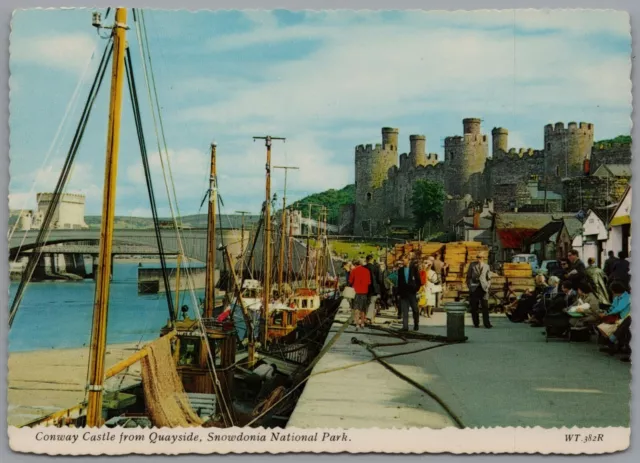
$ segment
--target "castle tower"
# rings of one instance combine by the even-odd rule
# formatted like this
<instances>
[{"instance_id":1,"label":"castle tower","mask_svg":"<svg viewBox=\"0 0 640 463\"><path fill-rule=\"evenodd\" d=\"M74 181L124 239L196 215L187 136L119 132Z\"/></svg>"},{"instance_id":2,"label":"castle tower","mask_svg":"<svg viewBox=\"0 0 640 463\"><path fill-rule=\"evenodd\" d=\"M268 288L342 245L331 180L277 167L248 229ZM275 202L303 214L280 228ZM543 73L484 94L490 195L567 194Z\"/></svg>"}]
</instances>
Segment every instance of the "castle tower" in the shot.
<instances>
[{"instance_id":1,"label":"castle tower","mask_svg":"<svg viewBox=\"0 0 640 463\"><path fill-rule=\"evenodd\" d=\"M495 158L495 155L501 152L508 153L508 130L504 128L499 127L495 127L492 131L492 154Z\"/></svg>"},{"instance_id":2,"label":"castle tower","mask_svg":"<svg viewBox=\"0 0 640 463\"><path fill-rule=\"evenodd\" d=\"M382 214L382 207L377 202L383 182L388 178L388 172L390 168L397 166L398 160L398 154L397 150L399 129L395 128L386 127L382 129L382 144L370 145L360 145L355 148L355 170L356 192L355 205L356 203L354 231L357 235L364 232L362 222L365 221L373 226L373 222L368 222L378 215Z\"/></svg>"},{"instance_id":3,"label":"castle tower","mask_svg":"<svg viewBox=\"0 0 640 463\"><path fill-rule=\"evenodd\" d=\"M427 158L426 149L426 137L423 135L410 135L410 152L409 154L410 158L412 167L422 166L426 166L429 162Z\"/></svg>"},{"instance_id":4,"label":"castle tower","mask_svg":"<svg viewBox=\"0 0 640 463\"><path fill-rule=\"evenodd\" d=\"M594 138L594 124L583 122L578 123L570 122L565 129L563 122L558 122L554 125L548 124L544 129L545 172L548 179L548 188L558 193L562 193L562 178L582 176L584 161L590 159Z\"/></svg>"},{"instance_id":5,"label":"castle tower","mask_svg":"<svg viewBox=\"0 0 640 463\"><path fill-rule=\"evenodd\" d=\"M445 137L445 190L453 196L469 194L476 200L485 198L485 187L482 177L488 153L488 143L487 136L481 133L481 120L477 118L468 118L463 120L464 136Z\"/></svg>"},{"instance_id":6,"label":"castle tower","mask_svg":"<svg viewBox=\"0 0 640 463\"><path fill-rule=\"evenodd\" d=\"M387 127L382 127L382 145L383 149L387 149L392 150L397 152L398 142L399 129Z\"/></svg>"}]
</instances>

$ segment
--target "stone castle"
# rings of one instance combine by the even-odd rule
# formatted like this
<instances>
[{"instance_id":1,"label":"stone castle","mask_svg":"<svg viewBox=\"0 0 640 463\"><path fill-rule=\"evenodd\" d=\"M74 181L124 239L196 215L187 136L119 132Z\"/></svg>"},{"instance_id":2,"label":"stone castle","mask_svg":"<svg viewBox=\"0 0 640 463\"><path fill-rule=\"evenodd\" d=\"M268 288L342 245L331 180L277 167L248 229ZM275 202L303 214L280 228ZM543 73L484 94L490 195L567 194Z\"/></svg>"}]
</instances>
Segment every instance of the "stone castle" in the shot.
<instances>
[{"instance_id":1,"label":"stone castle","mask_svg":"<svg viewBox=\"0 0 640 463\"><path fill-rule=\"evenodd\" d=\"M487 135L482 133L481 118L465 118L463 122L463 136L447 136L444 141L445 160L440 160L438 154L427 152L426 136L422 135L410 135L410 152L398 155L399 128L382 127L382 143L374 145L358 145L355 149L355 179L356 193L353 226L355 235L382 231L388 222L406 222L412 219L411 198L413 185L419 180L429 180L442 183L447 195L445 210L445 225L450 225L461 216L471 202L494 202L497 211L509 209L509 200L523 183L529 192L532 180L544 194L545 207L548 211L547 203L557 202L555 208L562 208L562 201L566 180L584 176L586 172L593 172L602 164L631 164L631 147L594 146L594 125L586 122L549 124L544 127L544 144L542 149L510 149L507 128L495 127L491 133L491 156L489 156L490 141Z\"/></svg>"}]
</instances>

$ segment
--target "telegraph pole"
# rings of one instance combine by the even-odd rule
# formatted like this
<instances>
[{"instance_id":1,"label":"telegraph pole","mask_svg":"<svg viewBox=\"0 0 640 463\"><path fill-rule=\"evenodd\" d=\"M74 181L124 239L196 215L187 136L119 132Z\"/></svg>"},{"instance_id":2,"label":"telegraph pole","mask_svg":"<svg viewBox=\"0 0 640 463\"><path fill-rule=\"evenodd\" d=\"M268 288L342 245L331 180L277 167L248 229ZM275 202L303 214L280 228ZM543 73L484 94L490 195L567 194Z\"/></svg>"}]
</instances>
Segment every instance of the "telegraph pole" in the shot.
<instances>
[{"instance_id":1,"label":"telegraph pole","mask_svg":"<svg viewBox=\"0 0 640 463\"><path fill-rule=\"evenodd\" d=\"M286 218L285 214L286 210L286 198L287 178L288 170L291 169L295 170L299 170L299 167L289 166L274 166L274 168L279 169L283 169L285 173L284 180L284 187L282 211L280 244L279 249L278 283L278 289L280 296L282 296L283 286L284 253Z\"/></svg>"},{"instance_id":2,"label":"telegraph pole","mask_svg":"<svg viewBox=\"0 0 640 463\"><path fill-rule=\"evenodd\" d=\"M261 139L265 140L266 154L266 162L265 166L266 174L266 178L265 195L266 193L265 214L264 247L263 253L264 255L264 278L262 314L263 322L260 337L262 345L266 346L267 336L268 314L268 306L270 298L271 260L271 242L270 238L271 230L270 204L271 198L271 148L273 140L279 140L286 141L285 137L273 137L268 135L266 136L254 136L253 140Z\"/></svg>"}]
</instances>

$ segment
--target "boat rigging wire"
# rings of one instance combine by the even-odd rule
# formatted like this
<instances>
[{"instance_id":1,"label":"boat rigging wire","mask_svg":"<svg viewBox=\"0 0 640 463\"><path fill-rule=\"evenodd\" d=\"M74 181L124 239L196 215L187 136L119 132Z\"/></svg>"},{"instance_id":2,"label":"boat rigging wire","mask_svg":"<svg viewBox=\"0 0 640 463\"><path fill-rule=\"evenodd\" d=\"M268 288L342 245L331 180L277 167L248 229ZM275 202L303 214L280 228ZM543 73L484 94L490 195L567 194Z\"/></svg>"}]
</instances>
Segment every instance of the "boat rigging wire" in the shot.
<instances>
[{"instance_id":1,"label":"boat rigging wire","mask_svg":"<svg viewBox=\"0 0 640 463\"><path fill-rule=\"evenodd\" d=\"M45 214L34 245L33 249L41 249L46 241L54 215L67 182L91 113L93 107L113 51L113 43L111 39L106 45L97 71L70 147L49 205ZM11 327L21 303L27 285L33 276L39 257L31 256L23 273L22 278L13 300L9 315L9 327Z\"/></svg>"},{"instance_id":2,"label":"boat rigging wire","mask_svg":"<svg viewBox=\"0 0 640 463\"><path fill-rule=\"evenodd\" d=\"M58 142L62 143L64 136L60 138L64 126L69 116L74 113L81 87L85 81L86 75L95 56L95 52L97 47L97 43L95 43L90 57L78 81L70 99L66 107L65 112L42 163L39 171L44 170L53 151L58 146ZM26 198L15 223L12 228L8 238L10 241L20 222L20 220L26 208L24 203L28 200ZM36 176L33 181L27 198L31 196L35 189L38 176ZM27 234L26 229L17 253L16 258L26 239ZM18 261L15 259L14 263Z\"/></svg>"},{"instance_id":3,"label":"boat rigging wire","mask_svg":"<svg viewBox=\"0 0 640 463\"><path fill-rule=\"evenodd\" d=\"M146 34L142 35L140 24L145 19L142 10L139 18L134 14L139 47L142 61L146 87L154 124L155 132L159 150L159 154L171 215L176 233L176 238L180 253L186 255L180 231L172 203L172 199L160 145L160 137L156 117L156 110L160 115L160 106L155 85L155 79L153 75L151 61L148 69L146 63L147 57L150 61L150 53L148 43L144 44L146 40ZM200 313L198 301L194 290L195 286L191 272L186 267L185 271L189 285L189 289L196 319L199 327L200 335L207 348L207 361L211 378L218 392L222 390L220 381L217 374L215 363L208 340L206 336L207 331ZM227 424L234 425L232 413L223 393L218 393L218 398L223 407L223 418ZM171 171L169 173L177 211L179 215L178 203ZM170 171L169 157L164 136L163 124L160 128L162 132L167 158L167 166ZM154 86L155 102L152 96L150 80Z\"/></svg>"},{"instance_id":4,"label":"boat rigging wire","mask_svg":"<svg viewBox=\"0 0 640 463\"><path fill-rule=\"evenodd\" d=\"M165 252L161 233L155 196L144 135L139 103L135 81L131 56L129 47L126 47L126 53L125 68L129 90L140 150L152 215L157 244L158 248L163 280L165 287L165 295L167 300L170 320L175 321L176 315L166 263Z\"/></svg>"}]
</instances>

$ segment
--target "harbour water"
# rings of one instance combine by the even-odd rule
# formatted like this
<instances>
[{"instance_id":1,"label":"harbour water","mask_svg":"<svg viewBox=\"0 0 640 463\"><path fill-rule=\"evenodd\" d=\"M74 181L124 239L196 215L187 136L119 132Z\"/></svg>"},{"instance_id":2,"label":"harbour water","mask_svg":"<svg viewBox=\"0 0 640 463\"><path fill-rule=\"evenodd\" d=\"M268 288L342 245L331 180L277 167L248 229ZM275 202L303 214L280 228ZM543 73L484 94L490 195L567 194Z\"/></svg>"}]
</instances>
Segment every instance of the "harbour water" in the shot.
<instances>
[{"instance_id":1,"label":"harbour water","mask_svg":"<svg viewBox=\"0 0 640 463\"><path fill-rule=\"evenodd\" d=\"M18 313L9 334L9 352L81 347L89 345L90 339L95 282L91 279L81 281L56 281L31 283L26 290ZM160 329L167 323L169 313L165 294L147 295L137 295L137 275L138 261L122 262L115 261L114 266L112 284L111 282L107 342L111 344L147 341L157 337ZM190 307L189 317L194 318L192 296L186 291L180 295L180 307L186 305ZM12 301L19 283L11 281L9 301ZM204 297L204 290L196 290L198 301ZM234 317L238 322L242 322L241 314L236 313ZM236 325L242 337L244 328ZM159 264L142 264L151 267Z\"/></svg>"}]
</instances>

